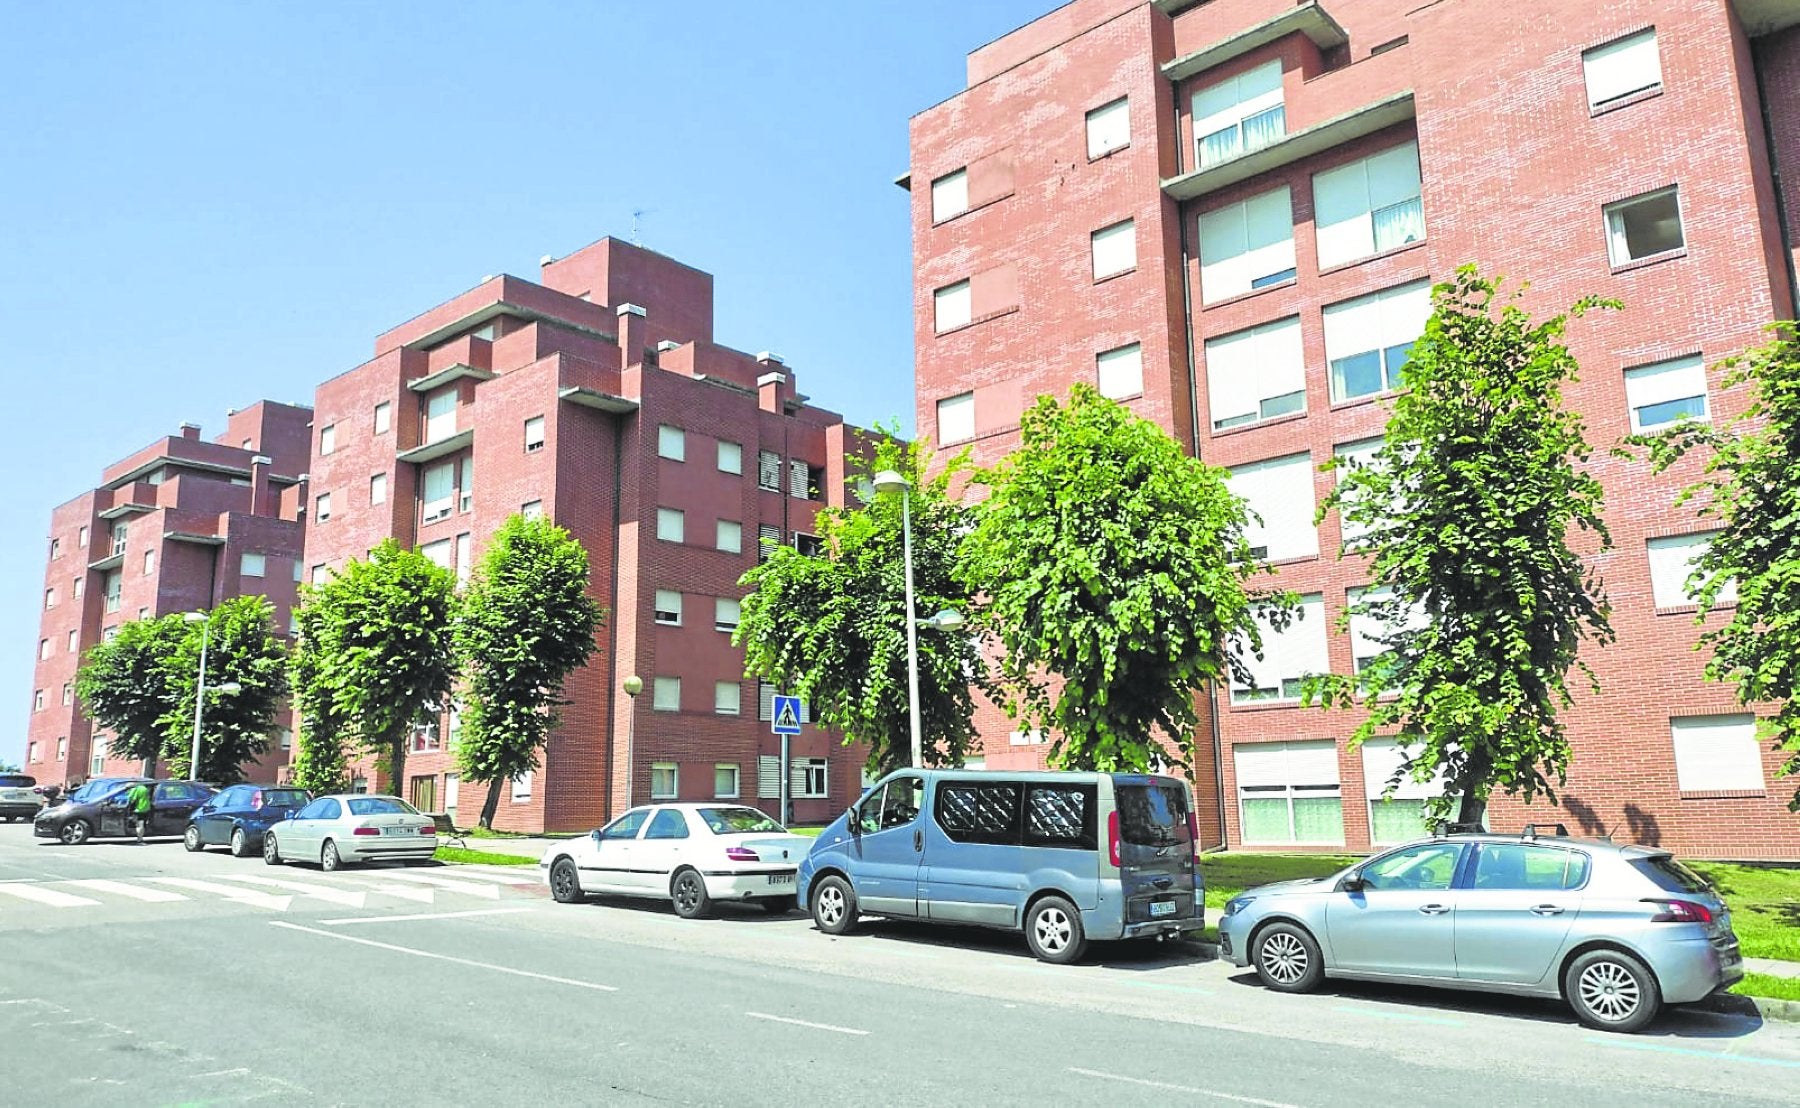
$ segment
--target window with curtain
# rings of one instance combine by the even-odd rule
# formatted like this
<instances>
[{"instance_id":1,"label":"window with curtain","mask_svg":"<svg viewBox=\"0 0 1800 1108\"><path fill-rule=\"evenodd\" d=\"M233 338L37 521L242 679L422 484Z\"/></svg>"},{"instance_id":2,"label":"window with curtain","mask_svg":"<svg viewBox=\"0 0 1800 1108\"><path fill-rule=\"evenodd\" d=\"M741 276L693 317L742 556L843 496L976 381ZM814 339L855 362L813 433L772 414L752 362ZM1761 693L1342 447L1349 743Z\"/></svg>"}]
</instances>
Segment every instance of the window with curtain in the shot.
<instances>
[{"instance_id":1,"label":"window with curtain","mask_svg":"<svg viewBox=\"0 0 1800 1108\"><path fill-rule=\"evenodd\" d=\"M1425 817L1427 802L1446 793L1446 783L1441 774L1426 782L1415 781L1407 764L1421 752L1418 746L1405 746L1391 737L1365 740L1360 749L1363 765L1365 792L1369 806L1371 841L1376 844L1398 843L1424 837L1431 832Z\"/></svg>"},{"instance_id":2,"label":"window with curtain","mask_svg":"<svg viewBox=\"0 0 1800 1108\"><path fill-rule=\"evenodd\" d=\"M1206 168L1268 145L1286 135L1281 61L1274 60L1198 90L1191 101L1199 168Z\"/></svg>"},{"instance_id":3,"label":"window with curtain","mask_svg":"<svg viewBox=\"0 0 1800 1108\"><path fill-rule=\"evenodd\" d=\"M1341 783L1336 742L1327 741L1236 744L1233 749L1240 810L1240 839L1246 844L1302 844L1335 845L1344 842Z\"/></svg>"},{"instance_id":4,"label":"window with curtain","mask_svg":"<svg viewBox=\"0 0 1800 1108\"><path fill-rule=\"evenodd\" d=\"M1417 141L1410 142L1314 175L1313 192L1319 267L1327 268L1425 239L1421 192L1421 180Z\"/></svg>"}]
</instances>

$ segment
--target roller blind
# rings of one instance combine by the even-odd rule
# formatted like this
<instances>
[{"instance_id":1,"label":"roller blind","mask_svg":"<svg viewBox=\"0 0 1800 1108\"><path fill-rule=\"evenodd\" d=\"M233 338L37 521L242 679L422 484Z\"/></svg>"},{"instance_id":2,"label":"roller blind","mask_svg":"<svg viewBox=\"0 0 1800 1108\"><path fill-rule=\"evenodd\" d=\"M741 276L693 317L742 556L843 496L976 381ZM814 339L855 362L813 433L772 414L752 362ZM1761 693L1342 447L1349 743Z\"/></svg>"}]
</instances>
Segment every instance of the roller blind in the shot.
<instances>
[{"instance_id":1,"label":"roller blind","mask_svg":"<svg viewBox=\"0 0 1800 1108\"><path fill-rule=\"evenodd\" d=\"M1246 529L1246 538L1252 547L1266 547L1265 559L1275 561L1318 554L1317 533L1312 521L1314 512L1313 471L1310 454L1303 453L1235 467L1229 471L1228 486L1232 492L1245 500L1259 519L1252 519Z\"/></svg>"},{"instance_id":2,"label":"roller blind","mask_svg":"<svg viewBox=\"0 0 1800 1108\"><path fill-rule=\"evenodd\" d=\"M1583 54L1583 65L1590 107L1596 107L1635 92L1661 84L1660 62L1655 29L1647 30L1588 51Z\"/></svg>"},{"instance_id":3,"label":"roller blind","mask_svg":"<svg viewBox=\"0 0 1800 1108\"><path fill-rule=\"evenodd\" d=\"M1265 401L1304 392L1305 367L1298 316L1206 341L1204 348L1210 415L1215 430L1249 422L1280 412L1265 409ZM1304 399L1282 410L1304 410Z\"/></svg>"}]
</instances>

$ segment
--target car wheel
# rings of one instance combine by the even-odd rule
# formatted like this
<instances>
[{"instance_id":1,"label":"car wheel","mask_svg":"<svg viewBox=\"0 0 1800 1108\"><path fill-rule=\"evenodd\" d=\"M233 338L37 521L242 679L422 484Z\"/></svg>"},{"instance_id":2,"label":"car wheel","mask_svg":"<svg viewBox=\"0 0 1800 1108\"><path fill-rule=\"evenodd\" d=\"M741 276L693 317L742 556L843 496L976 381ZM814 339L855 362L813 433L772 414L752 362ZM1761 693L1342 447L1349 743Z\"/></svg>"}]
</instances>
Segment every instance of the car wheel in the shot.
<instances>
[{"instance_id":1,"label":"car wheel","mask_svg":"<svg viewBox=\"0 0 1800 1108\"><path fill-rule=\"evenodd\" d=\"M61 842L67 845L79 845L87 841L92 833L92 826L84 819L74 819L64 824L59 833L58 837Z\"/></svg>"},{"instance_id":2,"label":"car wheel","mask_svg":"<svg viewBox=\"0 0 1800 1108\"><path fill-rule=\"evenodd\" d=\"M550 886L553 899L559 903L579 903L583 898L577 867L573 861L565 857L557 860L553 865L550 872Z\"/></svg>"},{"instance_id":3,"label":"car wheel","mask_svg":"<svg viewBox=\"0 0 1800 1108\"><path fill-rule=\"evenodd\" d=\"M1638 1031L1654 1020L1661 1008L1660 988L1653 974L1639 959L1620 951L1603 949L1587 952L1574 960L1564 974L1563 987L1565 999L1582 1023L1593 1029L1626 1033Z\"/></svg>"},{"instance_id":4,"label":"car wheel","mask_svg":"<svg viewBox=\"0 0 1800 1108\"><path fill-rule=\"evenodd\" d=\"M229 852L234 857L242 858L249 854L249 846L247 837L242 827L233 829L229 842Z\"/></svg>"},{"instance_id":5,"label":"car wheel","mask_svg":"<svg viewBox=\"0 0 1800 1108\"><path fill-rule=\"evenodd\" d=\"M339 870L342 866L341 857L334 841L327 839L324 844L321 851L320 861L321 869L326 872L333 872Z\"/></svg>"},{"instance_id":6,"label":"car wheel","mask_svg":"<svg viewBox=\"0 0 1800 1108\"><path fill-rule=\"evenodd\" d=\"M761 905L765 912L773 915L786 914L795 910L797 906L796 896L786 896L762 899Z\"/></svg>"},{"instance_id":7,"label":"car wheel","mask_svg":"<svg viewBox=\"0 0 1800 1108\"><path fill-rule=\"evenodd\" d=\"M1038 959L1055 964L1067 964L1079 958L1086 946L1084 929L1077 909L1067 900L1058 896L1048 896L1036 902L1027 914L1025 932L1028 947Z\"/></svg>"},{"instance_id":8,"label":"car wheel","mask_svg":"<svg viewBox=\"0 0 1800 1108\"><path fill-rule=\"evenodd\" d=\"M697 871L690 869L683 869L676 874L671 884L671 897L676 914L685 919L701 918L710 911L710 899L703 879Z\"/></svg>"},{"instance_id":9,"label":"car wheel","mask_svg":"<svg viewBox=\"0 0 1800 1108\"><path fill-rule=\"evenodd\" d=\"M204 850L204 844L198 827L190 825L184 830L183 841L184 848L189 852L199 852Z\"/></svg>"},{"instance_id":10,"label":"car wheel","mask_svg":"<svg viewBox=\"0 0 1800 1108\"><path fill-rule=\"evenodd\" d=\"M278 866L283 864L275 834L271 831L264 834L262 853L263 859L267 865Z\"/></svg>"},{"instance_id":11,"label":"car wheel","mask_svg":"<svg viewBox=\"0 0 1800 1108\"><path fill-rule=\"evenodd\" d=\"M812 892L810 911L817 930L830 935L842 935L856 926L859 915L854 889L847 880L834 874L821 879Z\"/></svg>"},{"instance_id":12,"label":"car wheel","mask_svg":"<svg viewBox=\"0 0 1800 1108\"><path fill-rule=\"evenodd\" d=\"M1278 922L1268 926L1257 935L1252 944L1252 962L1265 986L1283 992L1305 992L1316 989L1323 979L1322 954L1316 941L1308 931L1294 924Z\"/></svg>"}]
</instances>

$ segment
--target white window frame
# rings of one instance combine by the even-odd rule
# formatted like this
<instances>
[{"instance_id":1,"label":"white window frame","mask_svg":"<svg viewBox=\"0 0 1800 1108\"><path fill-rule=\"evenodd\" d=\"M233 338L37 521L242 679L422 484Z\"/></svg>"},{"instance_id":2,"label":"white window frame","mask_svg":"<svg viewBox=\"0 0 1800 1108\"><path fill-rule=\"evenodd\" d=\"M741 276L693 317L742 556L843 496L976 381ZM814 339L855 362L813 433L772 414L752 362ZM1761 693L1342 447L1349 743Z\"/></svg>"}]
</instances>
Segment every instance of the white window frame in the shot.
<instances>
[{"instance_id":1,"label":"white window frame","mask_svg":"<svg viewBox=\"0 0 1800 1108\"><path fill-rule=\"evenodd\" d=\"M451 386L427 397L425 405L424 440L428 444L456 434L457 410L459 398L457 387Z\"/></svg>"},{"instance_id":2,"label":"white window frame","mask_svg":"<svg viewBox=\"0 0 1800 1108\"><path fill-rule=\"evenodd\" d=\"M795 758L790 764L791 788L793 799L823 799L829 796L829 766L826 758Z\"/></svg>"},{"instance_id":3,"label":"white window frame","mask_svg":"<svg viewBox=\"0 0 1800 1108\"><path fill-rule=\"evenodd\" d=\"M1716 529L1688 534L1654 537L1647 540L1646 549L1654 606L1659 609L1691 608L1698 603L1698 593L1688 593L1687 583L1697 562L1720 532ZM1726 582L1715 598L1715 606L1734 604L1736 600L1736 582Z\"/></svg>"},{"instance_id":4,"label":"white window frame","mask_svg":"<svg viewBox=\"0 0 1800 1108\"><path fill-rule=\"evenodd\" d=\"M715 689L714 712L720 715L737 716L741 714L741 683L734 681L714 681Z\"/></svg>"},{"instance_id":5,"label":"white window frame","mask_svg":"<svg viewBox=\"0 0 1800 1108\"><path fill-rule=\"evenodd\" d=\"M679 764L674 762L653 762L651 766L650 800L675 800L679 795Z\"/></svg>"},{"instance_id":6,"label":"white window frame","mask_svg":"<svg viewBox=\"0 0 1800 1108\"><path fill-rule=\"evenodd\" d=\"M386 503L387 499L387 486L388 480L386 472L371 474L370 480L369 503L374 506Z\"/></svg>"},{"instance_id":7,"label":"white window frame","mask_svg":"<svg viewBox=\"0 0 1800 1108\"><path fill-rule=\"evenodd\" d=\"M665 712L679 712L681 708L681 689L682 681L679 676L659 676L653 678L652 705L654 711Z\"/></svg>"},{"instance_id":8,"label":"white window frame","mask_svg":"<svg viewBox=\"0 0 1800 1108\"><path fill-rule=\"evenodd\" d=\"M1097 282L1107 278L1132 271L1137 267L1137 249L1134 219L1128 218L1090 232L1090 250L1093 280Z\"/></svg>"},{"instance_id":9,"label":"white window frame","mask_svg":"<svg viewBox=\"0 0 1800 1108\"><path fill-rule=\"evenodd\" d=\"M758 450L758 487L760 491L777 492L782 491L782 460L780 454L773 451Z\"/></svg>"},{"instance_id":10,"label":"white window frame","mask_svg":"<svg viewBox=\"0 0 1800 1108\"><path fill-rule=\"evenodd\" d=\"M685 461L685 429L674 425L658 424L657 451L659 457L675 461Z\"/></svg>"},{"instance_id":11,"label":"white window frame","mask_svg":"<svg viewBox=\"0 0 1800 1108\"><path fill-rule=\"evenodd\" d=\"M513 803L521 803L529 800L532 794L534 771L527 770L511 780L511 799Z\"/></svg>"},{"instance_id":12,"label":"white window frame","mask_svg":"<svg viewBox=\"0 0 1800 1108\"><path fill-rule=\"evenodd\" d=\"M444 461L426 466L420 476L419 487L422 504L423 522L428 523L449 517L454 511L457 495L456 471L454 462ZM433 497L434 476L442 474L443 478L439 496Z\"/></svg>"},{"instance_id":13,"label":"white window frame","mask_svg":"<svg viewBox=\"0 0 1800 1108\"><path fill-rule=\"evenodd\" d=\"M1581 55L1585 90L1590 111L1596 111L1642 92L1661 88L1663 81L1656 30L1650 27L1586 50Z\"/></svg>"},{"instance_id":14,"label":"white window frame","mask_svg":"<svg viewBox=\"0 0 1800 1108\"><path fill-rule=\"evenodd\" d=\"M715 598L715 630L728 633L735 632L741 620L741 601L736 598Z\"/></svg>"},{"instance_id":15,"label":"white window frame","mask_svg":"<svg viewBox=\"0 0 1800 1108\"><path fill-rule=\"evenodd\" d=\"M1276 59L1196 90L1191 100L1196 167L1205 168L1223 163L1276 142L1286 135L1282 62ZM1220 139L1209 155L1207 139Z\"/></svg>"},{"instance_id":16,"label":"white window frame","mask_svg":"<svg viewBox=\"0 0 1800 1108\"><path fill-rule=\"evenodd\" d=\"M716 522L715 537L715 548L719 551L736 554L742 554L742 524L738 521L720 519Z\"/></svg>"},{"instance_id":17,"label":"white window frame","mask_svg":"<svg viewBox=\"0 0 1800 1108\"><path fill-rule=\"evenodd\" d=\"M1231 467L1226 483L1233 493L1243 499L1253 514L1244 531L1254 557L1262 561L1277 562L1318 556L1317 528L1313 523L1316 497L1313 486L1314 469L1310 453L1302 452Z\"/></svg>"},{"instance_id":18,"label":"white window frame","mask_svg":"<svg viewBox=\"0 0 1800 1108\"><path fill-rule=\"evenodd\" d=\"M934 290L933 298L934 318L934 330L940 334L966 326L973 321L972 302L972 282L967 278Z\"/></svg>"},{"instance_id":19,"label":"white window frame","mask_svg":"<svg viewBox=\"0 0 1800 1108\"><path fill-rule=\"evenodd\" d=\"M1422 202L1422 190L1418 143L1413 140L1313 175L1314 226L1318 265L1322 271L1427 239Z\"/></svg>"},{"instance_id":20,"label":"white window frame","mask_svg":"<svg viewBox=\"0 0 1800 1108\"><path fill-rule=\"evenodd\" d=\"M1302 799L1333 799L1338 800L1342 827L1342 784L1336 742L1332 740L1239 744L1233 748L1240 840L1246 845L1341 845L1344 840L1304 840L1299 838L1294 812L1294 801ZM1287 801L1289 835L1284 839L1253 839L1247 836L1242 804L1247 799L1278 799Z\"/></svg>"},{"instance_id":21,"label":"white window frame","mask_svg":"<svg viewBox=\"0 0 1800 1108\"><path fill-rule=\"evenodd\" d=\"M737 799L741 797L741 767L735 763L714 763L714 799ZM729 786L721 787L721 773L729 773Z\"/></svg>"},{"instance_id":22,"label":"white window frame","mask_svg":"<svg viewBox=\"0 0 1800 1108\"><path fill-rule=\"evenodd\" d=\"M742 444L721 440L717 441L716 467L721 472L742 475Z\"/></svg>"},{"instance_id":23,"label":"white window frame","mask_svg":"<svg viewBox=\"0 0 1800 1108\"><path fill-rule=\"evenodd\" d=\"M1756 737L1756 719L1750 712L1713 715L1675 716L1670 719L1671 738L1678 788L1681 793L1718 792L1748 792L1763 793L1766 789L1761 745Z\"/></svg>"},{"instance_id":24,"label":"white window frame","mask_svg":"<svg viewBox=\"0 0 1800 1108\"><path fill-rule=\"evenodd\" d=\"M528 453L535 453L543 450L547 442L546 417L541 414L525 419L523 425L523 452Z\"/></svg>"},{"instance_id":25,"label":"white window frame","mask_svg":"<svg viewBox=\"0 0 1800 1108\"><path fill-rule=\"evenodd\" d=\"M1332 404L1387 393L1402 387L1400 374L1413 346L1421 336L1431 312L1430 280L1417 280L1326 306L1323 312L1326 355ZM1348 378L1349 362L1374 354L1382 385L1373 391L1349 392Z\"/></svg>"},{"instance_id":26,"label":"white window frame","mask_svg":"<svg viewBox=\"0 0 1800 1108\"><path fill-rule=\"evenodd\" d=\"M975 437L975 410L974 393L971 391L939 399L936 403L937 431L938 446L970 440Z\"/></svg>"},{"instance_id":27,"label":"white window frame","mask_svg":"<svg viewBox=\"0 0 1800 1108\"><path fill-rule=\"evenodd\" d=\"M1201 291L1203 304L1212 304L1257 290L1294 280L1297 274L1291 189L1284 185L1202 214L1197 221L1201 260Z\"/></svg>"},{"instance_id":28,"label":"white window frame","mask_svg":"<svg viewBox=\"0 0 1800 1108\"><path fill-rule=\"evenodd\" d=\"M331 492L317 494L315 501L314 523L322 523L330 519L331 513Z\"/></svg>"},{"instance_id":29,"label":"white window frame","mask_svg":"<svg viewBox=\"0 0 1800 1108\"><path fill-rule=\"evenodd\" d=\"M933 223L940 223L969 210L968 172L964 167L938 177L931 182L930 195Z\"/></svg>"},{"instance_id":30,"label":"white window frame","mask_svg":"<svg viewBox=\"0 0 1800 1108\"><path fill-rule=\"evenodd\" d=\"M659 540L677 543L685 543L685 513L679 509L661 507L657 508L657 519L656 536Z\"/></svg>"},{"instance_id":31,"label":"white window frame","mask_svg":"<svg viewBox=\"0 0 1800 1108\"><path fill-rule=\"evenodd\" d=\"M327 424L320 428L319 435L319 452L321 456L329 455L335 452L335 424Z\"/></svg>"},{"instance_id":32,"label":"white window frame","mask_svg":"<svg viewBox=\"0 0 1800 1108\"><path fill-rule=\"evenodd\" d=\"M67 653L74 653L78 652L79 646L79 632L76 630L72 630L67 633Z\"/></svg>"},{"instance_id":33,"label":"white window frame","mask_svg":"<svg viewBox=\"0 0 1800 1108\"><path fill-rule=\"evenodd\" d=\"M1088 158L1092 160L1128 147L1131 143L1129 97L1121 97L1085 112L1084 122Z\"/></svg>"},{"instance_id":34,"label":"white window frame","mask_svg":"<svg viewBox=\"0 0 1800 1108\"><path fill-rule=\"evenodd\" d=\"M263 553L246 551L240 555L240 576L259 578L264 577L266 573L266 557Z\"/></svg>"},{"instance_id":35,"label":"white window frame","mask_svg":"<svg viewBox=\"0 0 1800 1108\"><path fill-rule=\"evenodd\" d=\"M1205 340L1204 349L1209 418L1214 433L1306 411L1306 368L1299 316L1293 316Z\"/></svg>"},{"instance_id":36,"label":"white window frame","mask_svg":"<svg viewBox=\"0 0 1800 1108\"><path fill-rule=\"evenodd\" d=\"M1263 657L1259 659L1249 651L1247 642L1242 643L1244 660L1252 675L1253 685L1242 685L1235 674L1231 677L1229 697L1233 705L1300 702L1300 681L1306 676L1330 673L1327 627L1322 593L1301 595L1295 617L1284 631L1275 632L1267 609L1259 608L1253 611L1263 641Z\"/></svg>"},{"instance_id":37,"label":"white window frame","mask_svg":"<svg viewBox=\"0 0 1800 1108\"><path fill-rule=\"evenodd\" d=\"M1142 353L1141 343L1133 343L1100 353L1095 356L1096 386L1102 395L1115 400L1123 400L1142 395L1144 391Z\"/></svg>"},{"instance_id":38,"label":"white window frame","mask_svg":"<svg viewBox=\"0 0 1800 1108\"><path fill-rule=\"evenodd\" d=\"M1610 203L1602 207L1609 261L1615 269L1647 260L1678 254L1686 249L1685 217L1681 201L1679 184L1671 184ZM1674 245L1640 255L1632 256L1625 222L1626 213L1632 209L1659 201L1666 197L1673 197L1680 241Z\"/></svg>"},{"instance_id":39,"label":"white window frame","mask_svg":"<svg viewBox=\"0 0 1800 1108\"><path fill-rule=\"evenodd\" d=\"M654 621L657 625L678 627L682 625L683 603L683 595L679 590L654 589L653 608Z\"/></svg>"},{"instance_id":40,"label":"white window frame","mask_svg":"<svg viewBox=\"0 0 1800 1108\"><path fill-rule=\"evenodd\" d=\"M391 428L391 402L383 401L373 406L372 415L373 435L380 435L388 432Z\"/></svg>"},{"instance_id":41,"label":"white window frame","mask_svg":"<svg viewBox=\"0 0 1800 1108\"><path fill-rule=\"evenodd\" d=\"M1635 433L1651 431L1670 426L1685 419L1700 422L1710 422L1711 417L1706 368L1702 356L1697 354L1628 368L1624 371L1625 390L1631 430ZM1643 418L1644 410L1666 404L1699 401L1699 414L1684 412L1671 418L1646 423Z\"/></svg>"}]
</instances>

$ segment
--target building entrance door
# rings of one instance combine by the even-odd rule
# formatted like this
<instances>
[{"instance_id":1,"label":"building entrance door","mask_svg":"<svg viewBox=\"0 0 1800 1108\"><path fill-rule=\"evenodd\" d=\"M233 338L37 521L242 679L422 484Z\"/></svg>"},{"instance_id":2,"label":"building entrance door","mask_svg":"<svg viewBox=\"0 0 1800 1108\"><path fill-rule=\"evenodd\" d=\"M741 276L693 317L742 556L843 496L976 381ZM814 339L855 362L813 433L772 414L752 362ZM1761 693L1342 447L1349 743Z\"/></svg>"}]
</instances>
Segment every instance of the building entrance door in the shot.
<instances>
[{"instance_id":1,"label":"building entrance door","mask_svg":"<svg viewBox=\"0 0 1800 1108\"><path fill-rule=\"evenodd\" d=\"M437 811L436 798L436 775L424 775L412 777L410 803L421 812L430 813Z\"/></svg>"}]
</instances>

